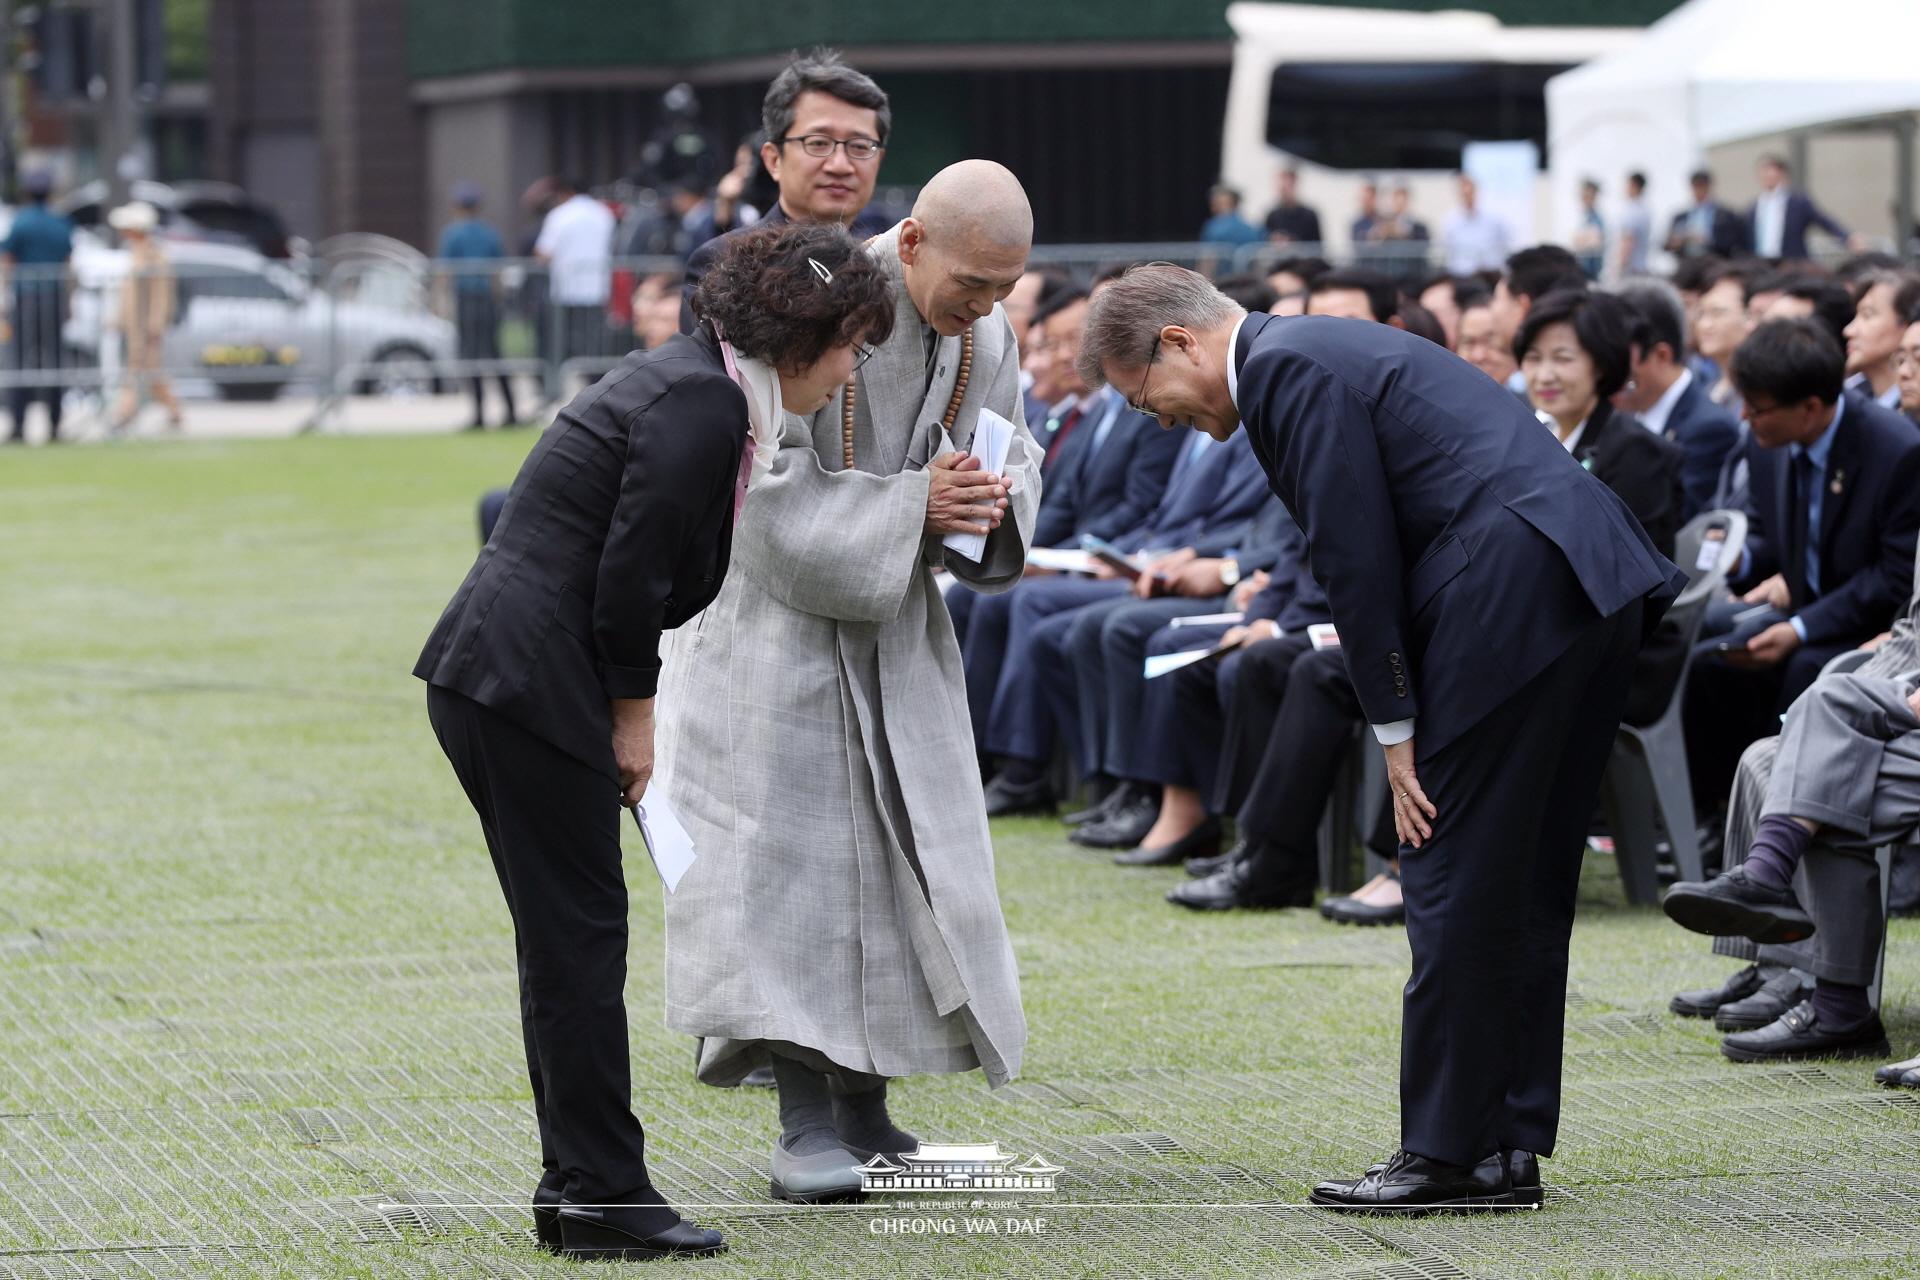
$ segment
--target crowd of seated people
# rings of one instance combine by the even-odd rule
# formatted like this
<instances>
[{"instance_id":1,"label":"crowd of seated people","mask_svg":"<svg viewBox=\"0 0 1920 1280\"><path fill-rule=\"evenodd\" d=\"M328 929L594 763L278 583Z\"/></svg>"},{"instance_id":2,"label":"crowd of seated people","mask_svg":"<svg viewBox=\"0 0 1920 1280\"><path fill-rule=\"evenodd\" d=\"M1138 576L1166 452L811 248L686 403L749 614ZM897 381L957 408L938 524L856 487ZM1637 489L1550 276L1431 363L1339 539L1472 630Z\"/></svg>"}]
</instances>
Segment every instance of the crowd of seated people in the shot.
<instances>
[{"instance_id":1,"label":"crowd of seated people","mask_svg":"<svg viewBox=\"0 0 1920 1280\"><path fill-rule=\"evenodd\" d=\"M1914 841L1920 813L1920 596L1914 577L1920 495L1920 274L1885 256L1862 254L1836 268L1687 255L1671 277L1629 276L1602 290L1563 247L1539 244L1511 254L1502 271L1411 280L1301 257L1220 284L1247 309L1401 327L1448 348L1522 399L1571 456L1619 495L1656 544L1673 554L1683 526L1710 512L1741 511L1745 543L1694 637L1685 622L1664 623L1642 651L1624 721L1642 726L1683 705L1688 768L1713 878L1669 891L1669 912L1748 964L1719 988L1675 996L1675 1012L1715 1019L1735 1060L1890 1051L1870 993L1886 921L1875 849ZM1029 422L1047 455L1036 546L1053 550L1007 595L949 592L992 815L1065 813L1069 840L1127 867L1183 866L1187 874L1164 893L1172 907L1208 911L1314 907L1334 922L1381 925L1404 919L1385 784L1359 795L1351 830L1378 873L1351 894L1321 896L1323 820L1372 744L1298 526L1270 493L1243 435L1223 444L1133 411L1138 388L1086 389L1073 370L1088 296L1069 278L1035 272L1015 292L1024 315ZM1895 859L1892 909L1920 897L1920 861ZM1859 671L1820 677L1830 659L1861 647L1876 650ZM1919 1059L1884 1069L1884 1081L1920 1087Z\"/></svg>"}]
</instances>

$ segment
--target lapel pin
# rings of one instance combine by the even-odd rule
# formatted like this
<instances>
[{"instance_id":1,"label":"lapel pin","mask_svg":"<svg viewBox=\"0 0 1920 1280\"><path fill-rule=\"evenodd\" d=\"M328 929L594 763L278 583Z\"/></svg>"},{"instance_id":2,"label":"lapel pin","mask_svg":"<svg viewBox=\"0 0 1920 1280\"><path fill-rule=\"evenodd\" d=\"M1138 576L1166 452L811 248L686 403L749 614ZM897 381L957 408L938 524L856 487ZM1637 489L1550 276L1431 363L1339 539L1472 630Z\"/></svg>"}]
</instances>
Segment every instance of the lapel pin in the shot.
<instances>
[{"instance_id":1,"label":"lapel pin","mask_svg":"<svg viewBox=\"0 0 1920 1280\"><path fill-rule=\"evenodd\" d=\"M1837 497L1843 493L1844 485L1844 472L1836 471L1830 484L1830 492Z\"/></svg>"}]
</instances>

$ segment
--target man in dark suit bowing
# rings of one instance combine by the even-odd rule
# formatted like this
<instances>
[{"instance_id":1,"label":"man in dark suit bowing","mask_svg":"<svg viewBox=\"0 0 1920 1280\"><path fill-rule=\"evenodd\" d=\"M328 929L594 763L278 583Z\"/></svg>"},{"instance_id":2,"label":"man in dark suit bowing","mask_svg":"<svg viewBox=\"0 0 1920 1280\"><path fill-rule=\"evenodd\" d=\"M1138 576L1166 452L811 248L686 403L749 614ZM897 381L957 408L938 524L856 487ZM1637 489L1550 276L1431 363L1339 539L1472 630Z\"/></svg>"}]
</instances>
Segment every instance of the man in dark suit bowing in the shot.
<instances>
[{"instance_id":1,"label":"man in dark suit bowing","mask_svg":"<svg viewBox=\"0 0 1920 1280\"><path fill-rule=\"evenodd\" d=\"M1439 347L1392 328L1339 318L1248 316L1195 273L1160 263L1131 269L1094 300L1081 360L1089 382L1112 381L1143 413L1226 440L1245 422L1257 458L1306 535L1314 577L1323 585L1358 699L1386 751L1414 967L1404 997L1401 1149L1356 1179L1319 1184L1313 1201L1339 1210L1470 1209L1540 1201L1537 1155L1551 1154L1557 1131L1567 951L1586 829L1642 639L1684 582L1615 495L1582 468L1515 398Z\"/></svg>"}]
</instances>

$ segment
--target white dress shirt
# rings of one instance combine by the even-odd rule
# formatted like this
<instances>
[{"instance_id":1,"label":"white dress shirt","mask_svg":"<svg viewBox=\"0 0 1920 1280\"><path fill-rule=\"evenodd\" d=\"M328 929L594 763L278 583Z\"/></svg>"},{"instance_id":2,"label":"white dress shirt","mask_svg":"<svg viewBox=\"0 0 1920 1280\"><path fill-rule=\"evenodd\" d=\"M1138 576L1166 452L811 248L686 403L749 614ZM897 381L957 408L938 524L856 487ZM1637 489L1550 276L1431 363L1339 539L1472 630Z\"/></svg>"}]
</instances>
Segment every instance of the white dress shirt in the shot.
<instances>
[{"instance_id":1,"label":"white dress shirt","mask_svg":"<svg viewBox=\"0 0 1920 1280\"><path fill-rule=\"evenodd\" d=\"M1770 192L1761 194L1756 200L1754 217L1755 251L1758 257L1775 258L1782 256L1788 189L1783 185Z\"/></svg>"},{"instance_id":2,"label":"white dress shirt","mask_svg":"<svg viewBox=\"0 0 1920 1280\"><path fill-rule=\"evenodd\" d=\"M584 194L576 194L550 211L543 222L534 250L550 260L550 297L555 304L566 306L598 306L606 303L610 294L612 241L616 225L614 216L604 203Z\"/></svg>"}]
</instances>

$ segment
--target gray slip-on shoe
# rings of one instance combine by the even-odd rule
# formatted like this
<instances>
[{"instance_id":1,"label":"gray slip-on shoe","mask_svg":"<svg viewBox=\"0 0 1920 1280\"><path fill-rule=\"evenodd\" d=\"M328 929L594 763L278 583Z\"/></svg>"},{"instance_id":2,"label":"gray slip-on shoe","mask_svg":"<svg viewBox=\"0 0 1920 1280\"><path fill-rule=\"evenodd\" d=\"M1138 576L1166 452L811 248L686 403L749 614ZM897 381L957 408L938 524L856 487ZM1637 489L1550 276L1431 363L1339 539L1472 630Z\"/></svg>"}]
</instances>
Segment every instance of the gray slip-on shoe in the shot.
<instances>
[{"instance_id":1,"label":"gray slip-on shoe","mask_svg":"<svg viewBox=\"0 0 1920 1280\"><path fill-rule=\"evenodd\" d=\"M864 1193L863 1179L859 1169L860 1161L846 1149L837 1147L807 1156L795 1156L776 1141L771 1160L771 1194L776 1200L807 1204L840 1202L861 1199Z\"/></svg>"}]
</instances>

